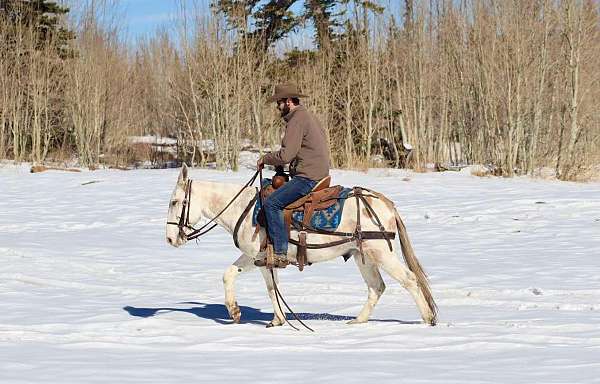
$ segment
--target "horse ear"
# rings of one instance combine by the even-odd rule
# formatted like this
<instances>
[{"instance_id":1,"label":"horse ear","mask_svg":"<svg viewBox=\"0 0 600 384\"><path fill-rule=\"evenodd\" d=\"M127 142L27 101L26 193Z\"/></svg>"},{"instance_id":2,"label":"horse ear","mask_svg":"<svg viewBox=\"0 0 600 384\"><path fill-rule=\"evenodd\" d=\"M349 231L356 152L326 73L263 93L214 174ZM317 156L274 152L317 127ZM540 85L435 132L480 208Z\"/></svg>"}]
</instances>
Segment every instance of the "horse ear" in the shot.
<instances>
[{"instance_id":1,"label":"horse ear","mask_svg":"<svg viewBox=\"0 0 600 384\"><path fill-rule=\"evenodd\" d=\"M188 169L186 164L184 162L178 178L178 184L184 186L187 181L188 177Z\"/></svg>"}]
</instances>

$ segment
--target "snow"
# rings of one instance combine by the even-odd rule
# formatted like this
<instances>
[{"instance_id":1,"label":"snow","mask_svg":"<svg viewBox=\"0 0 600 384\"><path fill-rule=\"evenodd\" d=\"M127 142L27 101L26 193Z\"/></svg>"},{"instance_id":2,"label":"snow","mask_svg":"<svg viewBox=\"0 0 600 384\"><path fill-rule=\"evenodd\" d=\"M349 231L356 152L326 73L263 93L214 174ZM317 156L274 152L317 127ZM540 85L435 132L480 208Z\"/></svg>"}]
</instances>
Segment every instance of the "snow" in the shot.
<instances>
[{"instance_id":1,"label":"snow","mask_svg":"<svg viewBox=\"0 0 600 384\"><path fill-rule=\"evenodd\" d=\"M149 135L144 136L131 136L127 138L130 143L153 144L162 145L173 145L173 146L177 144L177 140L173 138L159 136Z\"/></svg>"},{"instance_id":2,"label":"snow","mask_svg":"<svg viewBox=\"0 0 600 384\"><path fill-rule=\"evenodd\" d=\"M395 201L405 221L418 258L428 272L441 315L438 327L422 325L414 303L402 286L383 274L387 289L368 324L346 325L359 311L366 299L366 288L353 262L339 260L307 268L303 273L288 268L280 274L282 290L289 304L317 333L298 332L287 326L267 329L263 326L272 318L272 308L259 272L241 275L237 284L238 301L242 309L242 324L230 324L223 302L222 273L239 255L227 233L220 229L177 250L165 244L166 207L179 170L156 170L28 173L28 166L3 165L0 169L0 273L0 383L217 383L324 382L361 383L600 383L600 183L579 184L526 178L473 177L469 172L419 173L396 170L372 170L368 172L333 171L334 182L348 186L357 184L383 192ZM253 171L227 172L193 169L190 177L243 184Z\"/></svg>"}]
</instances>

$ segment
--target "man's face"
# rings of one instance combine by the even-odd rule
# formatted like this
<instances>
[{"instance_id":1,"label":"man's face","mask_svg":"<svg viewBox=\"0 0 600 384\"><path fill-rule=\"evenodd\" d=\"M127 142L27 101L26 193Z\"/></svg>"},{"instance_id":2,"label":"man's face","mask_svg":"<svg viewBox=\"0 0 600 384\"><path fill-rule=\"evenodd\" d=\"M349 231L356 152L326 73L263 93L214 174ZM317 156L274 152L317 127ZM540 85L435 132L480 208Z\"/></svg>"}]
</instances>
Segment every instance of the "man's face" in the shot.
<instances>
[{"instance_id":1,"label":"man's face","mask_svg":"<svg viewBox=\"0 0 600 384\"><path fill-rule=\"evenodd\" d=\"M287 103L287 99L281 99L277 101L277 108L280 112L281 116L282 117L286 116L290 111L290 109Z\"/></svg>"}]
</instances>

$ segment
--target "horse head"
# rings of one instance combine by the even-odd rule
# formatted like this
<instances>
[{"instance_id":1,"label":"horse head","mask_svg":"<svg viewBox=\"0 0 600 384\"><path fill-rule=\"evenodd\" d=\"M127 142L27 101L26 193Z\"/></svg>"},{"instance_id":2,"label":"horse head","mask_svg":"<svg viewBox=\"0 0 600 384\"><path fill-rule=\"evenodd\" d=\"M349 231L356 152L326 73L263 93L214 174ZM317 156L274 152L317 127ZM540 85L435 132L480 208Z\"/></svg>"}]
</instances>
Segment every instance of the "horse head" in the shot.
<instances>
[{"instance_id":1,"label":"horse head","mask_svg":"<svg viewBox=\"0 0 600 384\"><path fill-rule=\"evenodd\" d=\"M182 167L175 187L170 199L167 217L166 234L167 243L175 247L179 247L187 242L187 233L189 233L192 224L199 220L199 216L192 210L190 205L191 193L191 185L192 181L188 177L188 169L185 162Z\"/></svg>"}]
</instances>

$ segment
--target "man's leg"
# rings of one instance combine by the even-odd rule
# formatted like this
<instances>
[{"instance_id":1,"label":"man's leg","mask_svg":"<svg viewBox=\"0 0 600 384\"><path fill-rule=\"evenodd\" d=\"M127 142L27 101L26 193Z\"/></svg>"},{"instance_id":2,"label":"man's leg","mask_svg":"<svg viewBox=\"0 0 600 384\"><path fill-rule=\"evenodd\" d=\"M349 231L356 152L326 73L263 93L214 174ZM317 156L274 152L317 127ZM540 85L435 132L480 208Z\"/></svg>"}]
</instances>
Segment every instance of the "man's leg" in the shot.
<instances>
[{"instance_id":1,"label":"man's leg","mask_svg":"<svg viewBox=\"0 0 600 384\"><path fill-rule=\"evenodd\" d=\"M304 196L309 193L317 182L309 179L297 176L272 193L267 199L264 204L264 211L266 216L268 228L268 232L273 244L275 254L284 258L286 257L288 246L288 234L284 224L284 220L283 211L284 207Z\"/></svg>"}]
</instances>

